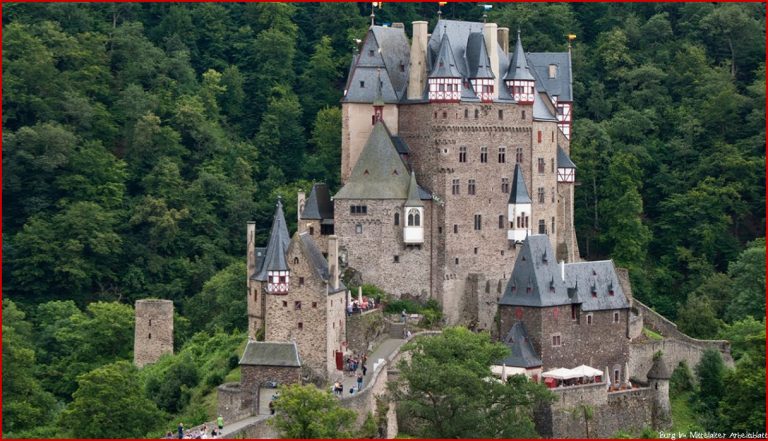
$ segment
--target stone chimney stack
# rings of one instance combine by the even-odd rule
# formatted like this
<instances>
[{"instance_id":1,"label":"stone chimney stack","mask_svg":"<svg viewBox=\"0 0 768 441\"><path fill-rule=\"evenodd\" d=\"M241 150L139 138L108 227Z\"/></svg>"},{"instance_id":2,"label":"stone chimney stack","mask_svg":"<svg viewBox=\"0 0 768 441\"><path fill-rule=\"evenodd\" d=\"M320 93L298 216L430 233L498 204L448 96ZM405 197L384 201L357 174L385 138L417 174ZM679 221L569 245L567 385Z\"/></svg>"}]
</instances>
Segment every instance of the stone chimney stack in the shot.
<instances>
[{"instance_id":1,"label":"stone chimney stack","mask_svg":"<svg viewBox=\"0 0 768 441\"><path fill-rule=\"evenodd\" d=\"M509 56L509 28L505 27L499 27L497 31L497 35L498 41L505 55Z\"/></svg>"},{"instance_id":2,"label":"stone chimney stack","mask_svg":"<svg viewBox=\"0 0 768 441\"><path fill-rule=\"evenodd\" d=\"M426 62L428 35L427 30L428 22L424 21L413 21L413 30L412 45L410 52L410 60L409 79L407 91L407 98L413 100L422 99L427 76L426 67Z\"/></svg>"},{"instance_id":3,"label":"stone chimney stack","mask_svg":"<svg viewBox=\"0 0 768 441\"><path fill-rule=\"evenodd\" d=\"M255 263L256 259L255 252L255 232L256 228L255 221L247 221L247 231L246 235L247 245L246 249L247 255L247 278L246 282L249 287L251 283L250 280L251 276L255 274L256 270Z\"/></svg>"},{"instance_id":4,"label":"stone chimney stack","mask_svg":"<svg viewBox=\"0 0 768 441\"><path fill-rule=\"evenodd\" d=\"M492 71L495 77L495 84L494 88L493 99L498 99L499 91L501 84L501 77L499 69L498 44L498 39L497 24L493 23L485 23L483 29L484 38L486 47L489 57Z\"/></svg>"},{"instance_id":5,"label":"stone chimney stack","mask_svg":"<svg viewBox=\"0 0 768 441\"><path fill-rule=\"evenodd\" d=\"M299 230L301 230L300 225L301 218L301 214L303 211L306 201L306 196L305 192L299 190L298 194L297 207L298 207L297 214L297 221L299 225Z\"/></svg>"},{"instance_id":6,"label":"stone chimney stack","mask_svg":"<svg viewBox=\"0 0 768 441\"><path fill-rule=\"evenodd\" d=\"M340 271L339 270L339 252L337 236L332 234L328 239L328 253L329 275L330 275L329 280L330 287L335 290L339 288Z\"/></svg>"}]
</instances>

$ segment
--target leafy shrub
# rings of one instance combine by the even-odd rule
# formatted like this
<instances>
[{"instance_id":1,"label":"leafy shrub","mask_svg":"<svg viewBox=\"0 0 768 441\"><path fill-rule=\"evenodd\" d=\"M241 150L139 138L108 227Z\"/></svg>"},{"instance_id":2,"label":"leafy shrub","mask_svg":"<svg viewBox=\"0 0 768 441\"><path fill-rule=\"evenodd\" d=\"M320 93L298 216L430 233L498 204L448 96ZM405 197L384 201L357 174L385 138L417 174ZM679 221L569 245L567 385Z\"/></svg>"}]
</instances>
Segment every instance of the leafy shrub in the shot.
<instances>
[{"instance_id":1,"label":"leafy shrub","mask_svg":"<svg viewBox=\"0 0 768 441\"><path fill-rule=\"evenodd\" d=\"M362 284L362 290L363 296L375 299L377 304L383 301L386 302L390 301L391 296L387 293L375 285L369 284Z\"/></svg>"},{"instance_id":2,"label":"leafy shrub","mask_svg":"<svg viewBox=\"0 0 768 441\"><path fill-rule=\"evenodd\" d=\"M693 390L693 376L691 371L686 362L683 359L674 370L671 376L670 383L670 390L674 395Z\"/></svg>"},{"instance_id":3,"label":"leafy shrub","mask_svg":"<svg viewBox=\"0 0 768 441\"><path fill-rule=\"evenodd\" d=\"M394 300L386 305L384 312L393 314L400 313L404 310L408 313L420 313L422 309L421 305L416 302L412 300Z\"/></svg>"}]
</instances>

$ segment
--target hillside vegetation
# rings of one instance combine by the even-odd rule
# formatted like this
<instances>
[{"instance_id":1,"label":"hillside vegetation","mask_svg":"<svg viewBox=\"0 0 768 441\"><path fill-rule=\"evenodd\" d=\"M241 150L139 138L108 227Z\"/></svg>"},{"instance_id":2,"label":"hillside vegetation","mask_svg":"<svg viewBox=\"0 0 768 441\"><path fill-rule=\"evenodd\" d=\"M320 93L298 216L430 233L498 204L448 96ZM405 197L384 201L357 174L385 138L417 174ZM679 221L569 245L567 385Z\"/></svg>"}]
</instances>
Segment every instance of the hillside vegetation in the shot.
<instances>
[{"instance_id":1,"label":"hillside vegetation","mask_svg":"<svg viewBox=\"0 0 768 441\"><path fill-rule=\"evenodd\" d=\"M3 433L16 436L136 436L171 429L178 414L202 421L204 395L233 368L247 324L243 291L246 220L256 220L258 241L265 243L277 195L284 197L289 228L295 229L295 193L323 180L335 190L339 184L341 114L339 104L355 38L364 38L371 4L171 3L3 4L3 371ZM528 51L564 51L566 34L577 34L573 49L575 111L572 156L578 167L575 214L581 254L586 259L612 258L630 270L636 296L675 321L695 338L725 337L760 342L759 325L765 319L765 12L763 4L662 3L614 4L495 4L488 19L520 31ZM176 307L176 355L140 372L132 367L133 301L146 297L172 299ZM376 11L377 23L406 22L422 19L436 20L436 4L388 3ZM731 428L748 423L740 410L740 394L723 398L728 406L707 408ZM451 3L442 9L446 19L482 20L478 4ZM753 392L752 376L734 374L726 379L731 388ZM738 364L743 371L758 365L759 351ZM122 425L112 426L101 415L121 411ZM121 400L96 407L94 397L119 395Z\"/></svg>"}]
</instances>

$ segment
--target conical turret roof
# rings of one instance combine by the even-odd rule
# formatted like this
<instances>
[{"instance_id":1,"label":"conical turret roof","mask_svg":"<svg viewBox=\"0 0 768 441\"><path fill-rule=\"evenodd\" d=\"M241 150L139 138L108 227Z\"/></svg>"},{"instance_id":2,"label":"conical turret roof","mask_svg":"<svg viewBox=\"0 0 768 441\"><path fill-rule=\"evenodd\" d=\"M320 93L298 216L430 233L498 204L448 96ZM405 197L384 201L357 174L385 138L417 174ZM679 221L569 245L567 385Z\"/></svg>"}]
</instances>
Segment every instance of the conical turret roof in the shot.
<instances>
[{"instance_id":1,"label":"conical turret roof","mask_svg":"<svg viewBox=\"0 0 768 441\"><path fill-rule=\"evenodd\" d=\"M414 171L411 171L410 181L409 185L408 194L408 198L404 206L413 207L422 207L424 206L419 195L419 190Z\"/></svg>"},{"instance_id":2,"label":"conical turret roof","mask_svg":"<svg viewBox=\"0 0 768 441\"><path fill-rule=\"evenodd\" d=\"M456 63L447 33L444 32L440 45L437 57L436 58L432 70L429 75L430 78L461 78L462 76L457 67Z\"/></svg>"},{"instance_id":3,"label":"conical turret roof","mask_svg":"<svg viewBox=\"0 0 768 441\"><path fill-rule=\"evenodd\" d=\"M487 51L483 34L479 32L474 32L469 35L466 50L466 56L469 69L469 78L484 79L491 79L495 77L491 69L489 56Z\"/></svg>"},{"instance_id":4,"label":"conical turret roof","mask_svg":"<svg viewBox=\"0 0 768 441\"><path fill-rule=\"evenodd\" d=\"M665 379L667 380L671 378L671 376L664 362L663 361L662 357L655 357L653 364L650 370L648 371L647 376L648 379Z\"/></svg>"},{"instance_id":5,"label":"conical turret roof","mask_svg":"<svg viewBox=\"0 0 768 441\"><path fill-rule=\"evenodd\" d=\"M516 164L509 200L509 204L528 204L532 203L531 199L528 192L521 169L519 164Z\"/></svg>"},{"instance_id":6,"label":"conical turret roof","mask_svg":"<svg viewBox=\"0 0 768 441\"><path fill-rule=\"evenodd\" d=\"M508 71L505 77L505 80L535 80L529 69L527 60L521 41L519 29L518 31L516 46L512 58L510 62Z\"/></svg>"},{"instance_id":7,"label":"conical turret roof","mask_svg":"<svg viewBox=\"0 0 768 441\"><path fill-rule=\"evenodd\" d=\"M287 250L290 243L290 239L284 215L281 198L278 198L269 241L262 267L259 272L255 277L256 280L266 280L267 271L286 271L289 269L287 264L286 257Z\"/></svg>"}]
</instances>

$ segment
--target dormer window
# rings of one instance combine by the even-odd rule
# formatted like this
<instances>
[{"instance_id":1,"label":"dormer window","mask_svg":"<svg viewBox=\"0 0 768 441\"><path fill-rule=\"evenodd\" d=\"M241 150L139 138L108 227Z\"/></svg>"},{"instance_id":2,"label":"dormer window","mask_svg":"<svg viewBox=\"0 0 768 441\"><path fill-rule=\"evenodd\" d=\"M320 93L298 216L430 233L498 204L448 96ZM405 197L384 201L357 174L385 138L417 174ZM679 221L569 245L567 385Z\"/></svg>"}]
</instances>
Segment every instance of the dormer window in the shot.
<instances>
[{"instance_id":1,"label":"dormer window","mask_svg":"<svg viewBox=\"0 0 768 441\"><path fill-rule=\"evenodd\" d=\"M369 53L369 56L373 57L374 55L374 50L372 49L370 49L368 53Z\"/></svg>"},{"instance_id":2,"label":"dormer window","mask_svg":"<svg viewBox=\"0 0 768 441\"><path fill-rule=\"evenodd\" d=\"M554 79L557 78L557 72L558 68L556 64L550 64L548 67L548 76L550 79Z\"/></svg>"},{"instance_id":3,"label":"dormer window","mask_svg":"<svg viewBox=\"0 0 768 441\"><path fill-rule=\"evenodd\" d=\"M364 88L365 86L365 81L360 81L360 88Z\"/></svg>"}]
</instances>

